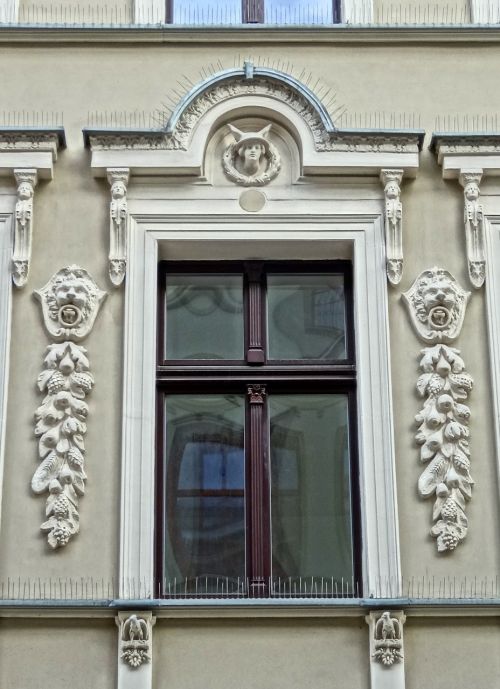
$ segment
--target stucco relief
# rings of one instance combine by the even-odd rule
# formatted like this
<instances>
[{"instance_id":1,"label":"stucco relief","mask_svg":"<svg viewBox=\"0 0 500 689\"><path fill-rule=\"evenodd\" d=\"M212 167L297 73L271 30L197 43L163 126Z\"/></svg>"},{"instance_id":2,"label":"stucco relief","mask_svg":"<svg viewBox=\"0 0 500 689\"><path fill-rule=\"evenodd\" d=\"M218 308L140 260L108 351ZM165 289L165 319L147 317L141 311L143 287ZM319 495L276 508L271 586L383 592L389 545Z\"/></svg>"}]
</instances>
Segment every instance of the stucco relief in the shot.
<instances>
[{"instance_id":1,"label":"stucco relief","mask_svg":"<svg viewBox=\"0 0 500 689\"><path fill-rule=\"evenodd\" d=\"M121 642L121 659L133 669L139 668L143 663L151 661L151 641L152 623L151 616L145 617L140 615L132 614L127 618L121 620L120 638Z\"/></svg>"},{"instance_id":2,"label":"stucco relief","mask_svg":"<svg viewBox=\"0 0 500 689\"><path fill-rule=\"evenodd\" d=\"M31 255L33 224L33 202L34 192L37 182L37 171L33 169L15 169L14 173L17 184L17 199L15 209L15 221L14 242L12 260L12 278L16 287L22 287L27 283Z\"/></svg>"},{"instance_id":3,"label":"stucco relief","mask_svg":"<svg viewBox=\"0 0 500 689\"><path fill-rule=\"evenodd\" d=\"M224 152L222 161L224 173L232 181L242 186L263 186L272 181L279 173L281 166L280 156L276 148L269 139L271 124L269 124L257 132L245 132L228 123L229 128L234 138L234 142L229 145Z\"/></svg>"},{"instance_id":4,"label":"stucco relief","mask_svg":"<svg viewBox=\"0 0 500 689\"><path fill-rule=\"evenodd\" d=\"M45 326L54 339L67 339L48 346L43 369L38 378L38 388L45 396L35 415L35 434L39 439L39 455L41 462L32 479L32 491L37 494L48 494L46 505L47 520L40 527L43 532L47 533L49 545L55 549L66 545L79 530L78 501L85 491L86 474L84 469L85 453L84 437L87 430L88 405L86 399L94 384L86 349L70 340L80 340L90 332L105 293L100 290L87 271L72 265L57 272L43 289L35 293L42 305Z\"/></svg>"},{"instance_id":5,"label":"stucco relief","mask_svg":"<svg viewBox=\"0 0 500 689\"><path fill-rule=\"evenodd\" d=\"M127 197L127 186L129 179L129 172L128 168L112 168L108 170L108 180L111 186L110 217L110 240L109 263L109 274L111 282L117 287L123 282L126 271L127 252L126 239L128 210Z\"/></svg>"},{"instance_id":6,"label":"stucco relief","mask_svg":"<svg viewBox=\"0 0 500 689\"><path fill-rule=\"evenodd\" d=\"M483 214L483 207L479 200L480 192L479 184L482 176L482 172L467 172L463 171L460 176L460 182L464 189L464 222L466 241L467 256L469 277L472 285L476 288L480 287L484 284L485 276L485 258Z\"/></svg>"},{"instance_id":7,"label":"stucco relief","mask_svg":"<svg viewBox=\"0 0 500 689\"><path fill-rule=\"evenodd\" d=\"M467 535L468 521L465 511L467 501L471 500L473 480L470 473L469 425L470 409L465 403L473 386L473 379L466 371L459 350L448 346L442 341L451 341L459 335L464 317L466 304L470 294L462 289L448 271L435 268L422 273L404 296L413 322L422 339L435 345L423 349L420 362L421 374L417 381L417 392L424 400L423 407L416 417L418 428L415 438L420 448L420 462L427 464L418 481L418 492L422 498L434 497L431 534L437 539L438 552L453 551Z\"/></svg>"},{"instance_id":8,"label":"stucco relief","mask_svg":"<svg viewBox=\"0 0 500 689\"><path fill-rule=\"evenodd\" d=\"M403 619L393 616L390 611L384 611L374 625L374 646L375 650L372 657L376 661L389 668L397 662L403 660L403 650L402 631Z\"/></svg>"},{"instance_id":9,"label":"stucco relief","mask_svg":"<svg viewBox=\"0 0 500 689\"><path fill-rule=\"evenodd\" d=\"M399 284L402 278L403 266L402 229L402 204L400 200L400 185L403 175L403 170L396 170L382 169L380 176L384 189L385 207L384 211L385 227L386 251L386 269L389 282L394 285Z\"/></svg>"}]
</instances>

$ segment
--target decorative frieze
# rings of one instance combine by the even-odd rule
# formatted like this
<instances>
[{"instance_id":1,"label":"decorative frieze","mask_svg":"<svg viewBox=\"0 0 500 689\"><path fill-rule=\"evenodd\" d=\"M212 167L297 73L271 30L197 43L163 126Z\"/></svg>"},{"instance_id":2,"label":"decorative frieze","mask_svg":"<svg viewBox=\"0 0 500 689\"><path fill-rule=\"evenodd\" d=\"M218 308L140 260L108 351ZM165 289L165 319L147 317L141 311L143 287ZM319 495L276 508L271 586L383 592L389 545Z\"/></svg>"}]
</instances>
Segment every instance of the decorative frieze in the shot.
<instances>
[{"instance_id":1,"label":"decorative frieze","mask_svg":"<svg viewBox=\"0 0 500 689\"><path fill-rule=\"evenodd\" d=\"M417 381L417 392L424 400L423 407L416 417L418 428L415 438L420 448L420 462L427 464L418 481L418 492L422 498L434 497L431 534L437 539L437 548L439 552L454 550L467 534L468 522L465 512L466 502L471 499L473 480L470 474L469 424L470 410L465 403L473 386L473 379L465 370L465 365L458 350L443 343L452 341L459 335L469 294L463 290L448 271L435 268L422 273L404 296L412 321L423 340L435 345L423 349L420 367L422 372Z\"/></svg>"},{"instance_id":2,"label":"decorative frieze","mask_svg":"<svg viewBox=\"0 0 500 689\"><path fill-rule=\"evenodd\" d=\"M482 170L474 170L468 171L462 170L458 179L464 190L464 220L469 278L472 284L475 288L479 288L484 284L485 276L485 255L484 238L483 215L483 207L479 200L480 192L479 185L481 181L482 174Z\"/></svg>"},{"instance_id":3,"label":"decorative frieze","mask_svg":"<svg viewBox=\"0 0 500 689\"><path fill-rule=\"evenodd\" d=\"M110 216L110 240L109 263L109 274L111 282L116 286L120 285L123 281L126 273L127 249L127 217L128 213L127 198L127 186L129 179L129 168L110 168L107 172L108 181L111 187Z\"/></svg>"},{"instance_id":4,"label":"decorative frieze","mask_svg":"<svg viewBox=\"0 0 500 689\"><path fill-rule=\"evenodd\" d=\"M403 170L397 170L383 169L380 174L380 178L384 188L385 207L384 212L386 249L386 269L389 282L394 285L398 284L401 280L403 268L402 225L402 204L400 200L400 186L403 175Z\"/></svg>"},{"instance_id":5,"label":"decorative frieze","mask_svg":"<svg viewBox=\"0 0 500 689\"><path fill-rule=\"evenodd\" d=\"M234 142L229 145L224 152L222 161L224 173L232 181L242 186L263 186L272 181L279 173L281 166L281 162L279 153L268 137L271 127L270 123L258 132L245 132L232 125L227 124L234 138Z\"/></svg>"},{"instance_id":6,"label":"decorative frieze","mask_svg":"<svg viewBox=\"0 0 500 689\"><path fill-rule=\"evenodd\" d=\"M48 494L46 509L47 520L39 528L48 535L48 543L54 549L65 546L79 530L78 502L85 491L85 452L84 437L87 429L88 405L86 399L94 384L86 349L70 340L79 341L89 333L105 295L86 271L76 266L71 266L58 271L44 287L35 294L41 303L45 327L54 339L64 341L49 345L44 360L44 369L38 377L38 387L45 396L35 415L35 434L39 439L39 454L41 462L32 479L32 491L37 494Z\"/></svg>"},{"instance_id":7,"label":"decorative frieze","mask_svg":"<svg viewBox=\"0 0 500 689\"><path fill-rule=\"evenodd\" d=\"M23 287L27 282L31 255L33 224L33 202L34 192L37 182L37 169L15 169L14 173L17 185L17 199L15 209L15 221L14 240L12 260L12 277L14 284L18 287Z\"/></svg>"}]
</instances>

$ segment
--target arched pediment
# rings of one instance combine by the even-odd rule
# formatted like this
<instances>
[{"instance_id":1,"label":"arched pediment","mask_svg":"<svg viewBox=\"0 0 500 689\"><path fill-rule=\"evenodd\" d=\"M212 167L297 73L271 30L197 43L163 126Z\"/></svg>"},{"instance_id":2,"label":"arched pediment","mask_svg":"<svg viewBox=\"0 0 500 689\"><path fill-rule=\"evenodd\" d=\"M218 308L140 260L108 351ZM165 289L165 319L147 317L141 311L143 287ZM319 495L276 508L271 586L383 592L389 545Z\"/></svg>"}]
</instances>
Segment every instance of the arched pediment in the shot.
<instances>
[{"instance_id":1,"label":"arched pediment","mask_svg":"<svg viewBox=\"0 0 500 689\"><path fill-rule=\"evenodd\" d=\"M332 121L325 107L311 90L293 76L268 67L255 67L250 61L246 61L243 67L224 70L212 75L193 87L179 103L168 120L166 130L170 149L187 150L195 128L200 120L217 105L240 96L266 97L287 105L309 128L316 151L327 150L331 135L336 131Z\"/></svg>"}]
</instances>

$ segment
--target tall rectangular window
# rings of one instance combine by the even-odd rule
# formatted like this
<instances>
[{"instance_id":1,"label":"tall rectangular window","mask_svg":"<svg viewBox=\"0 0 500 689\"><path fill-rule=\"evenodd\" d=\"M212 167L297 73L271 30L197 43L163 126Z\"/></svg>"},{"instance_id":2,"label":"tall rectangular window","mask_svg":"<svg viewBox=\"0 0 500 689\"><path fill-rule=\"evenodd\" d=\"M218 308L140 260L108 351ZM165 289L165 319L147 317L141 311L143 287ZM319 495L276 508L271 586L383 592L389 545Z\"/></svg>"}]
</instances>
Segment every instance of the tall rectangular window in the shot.
<instances>
[{"instance_id":1,"label":"tall rectangular window","mask_svg":"<svg viewBox=\"0 0 500 689\"><path fill-rule=\"evenodd\" d=\"M353 595L360 577L359 506L356 447L354 333L352 323L351 265L344 261L289 262L199 263L160 263L157 386L158 396L157 523L156 572L162 595L236 595L240 596Z\"/></svg>"}]
</instances>

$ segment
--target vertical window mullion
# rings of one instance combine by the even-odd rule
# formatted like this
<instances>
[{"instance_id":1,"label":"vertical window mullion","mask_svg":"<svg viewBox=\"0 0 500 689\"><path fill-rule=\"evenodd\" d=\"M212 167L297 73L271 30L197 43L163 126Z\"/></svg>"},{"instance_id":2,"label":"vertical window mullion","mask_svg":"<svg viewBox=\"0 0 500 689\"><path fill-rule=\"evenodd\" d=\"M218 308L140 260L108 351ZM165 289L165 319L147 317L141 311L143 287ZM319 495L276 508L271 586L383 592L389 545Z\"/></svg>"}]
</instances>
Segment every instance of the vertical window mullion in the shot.
<instances>
[{"instance_id":1,"label":"vertical window mullion","mask_svg":"<svg viewBox=\"0 0 500 689\"><path fill-rule=\"evenodd\" d=\"M250 364L263 364L265 361L265 345L264 322L263 313L264 309L263 286L263 266L262 262L254 262L246 264L246 278L248 299L247 332L247 338L246 361Z\"/></svg>"},{"instance_id":2,"label":"vertical window mullion","mask_svg":"<svg viewBox=\"0 0 500 689\"><path fill-rule=\"evenodd\" d=\"M248 472L248 509L249 513L248 524L249 541L247 549L248 561L249 593L251 597L260 597L268 594L268 583L271 571L270 554L270 514L268 449L266 389L264 385L249 385L247 389L248 395Z\"/></svg>"}]
</instances>

